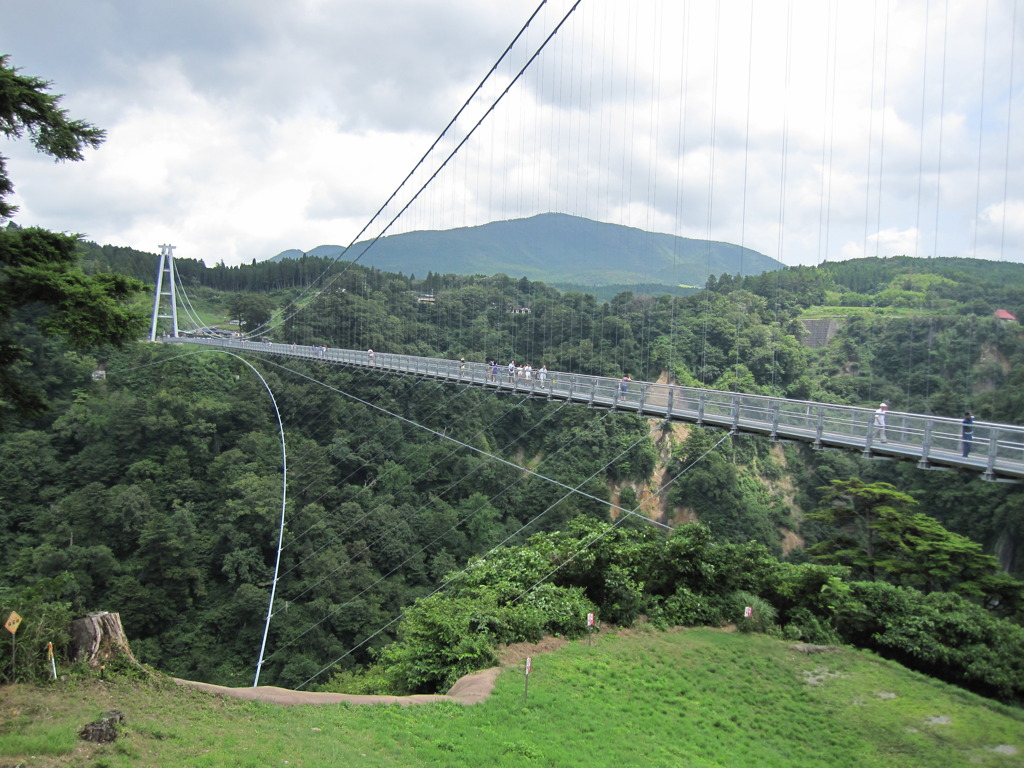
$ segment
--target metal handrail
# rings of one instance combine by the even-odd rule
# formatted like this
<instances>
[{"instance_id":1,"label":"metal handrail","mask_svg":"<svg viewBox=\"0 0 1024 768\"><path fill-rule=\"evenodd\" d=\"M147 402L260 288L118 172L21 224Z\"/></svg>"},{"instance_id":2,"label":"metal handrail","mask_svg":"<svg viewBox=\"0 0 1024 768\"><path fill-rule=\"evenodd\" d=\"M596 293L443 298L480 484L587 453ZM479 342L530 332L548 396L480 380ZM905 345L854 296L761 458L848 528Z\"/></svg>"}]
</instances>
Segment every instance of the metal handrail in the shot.
<instances>
[{"instance_id":1,"label":"metal handrail","mask_svg":"<svg viewBox=\"0 0 1024 768\"><path fill-rule=\"evenodd\" d=\"M809 442L816 448L835 447L861 451L863 455L915 459L922 468L957 467L982 473L986 479L1024 479L1024 426L975 421L972 442L963 443L960 419L907 412L888 412L884 438L874 425L874 409L634 380L623 393L620 379L549 370L542 382L537 371L529 378L508 375L507 367L501 365L496 381L490 381L490 364L376 352L371 358L367 351L248 341L237 339L167 338L164 342L192 344L303 358L401 373L579 403L660 418L768 436L774 440ZM967 444L969 456L962 455Z\"/></svg>"}]
</instances>

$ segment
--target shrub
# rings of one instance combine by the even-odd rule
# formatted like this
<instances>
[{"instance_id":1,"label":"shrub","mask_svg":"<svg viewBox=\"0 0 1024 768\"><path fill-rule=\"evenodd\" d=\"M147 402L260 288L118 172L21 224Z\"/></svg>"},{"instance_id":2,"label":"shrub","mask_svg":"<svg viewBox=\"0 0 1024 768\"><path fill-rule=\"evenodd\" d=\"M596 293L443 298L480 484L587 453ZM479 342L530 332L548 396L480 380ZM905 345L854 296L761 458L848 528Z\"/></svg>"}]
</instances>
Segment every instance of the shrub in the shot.
<instances>
[{"instance_id":1,"label":"shrub","mask_svg":"<svg viewBox=\"0 0 1024 768\"><path fill-rule=\"evenodd\" d=\"M911 668L1005 702L1019 704L1024 703L1024 629L1000 618L954 593L932 593L926 595L913 588L903 588L880 582L853 582L845 602L838 607L838 628L844 639L859 646L870 648Z\"/></svg>"},{"instance_id":2,"label":"shrub","mask_svg":"<svg viewBox=\"0 0 1024 768\"><path fill-rule=\"evenodd\" d=\"M823 645L834 645L839 644L843 641L837 632L827 619L817 616L805 608L796 608L789 613L789 621L783 625L782 630L783 637L788 640Z\"/></svg>"},{"instance_id":3,"label":"shrub","mask_svg":"<svg viewBox=\"0 0 1024 768\"><path fill-rule=\"evenodd\" d=\"M48 644L52 643L56 659L66 660L69 641L68 628L73 616L70 603L62 602L58 599L72 581L70 574L62 574L57 577L39 580L34 586L0 591L0 619L6 621L11 612L17 612L23 619L13 638L13 654L0 654L0 675L9 682L43 682L51 678L51 667L48 657Z\"/></svg>"},{"instance_id":4,"label":"shrub","mask_svg":"<svg viewBox=\"0 0 1024 768\"><path fill-rule=\"evenodd\" d=\"M687 626L718 626L722 621L722 613L719 607L714 606L707 596L695 592L685 586L680 586L675 593L658 601L649 609L648 616L651 623L660 628L665 628L678 625Z\"/></svg>"},{"instance_id":5,"label":"shrub","mask_svg":"<svg viewBox=\"0 0 1024 768\"><path fill-rule=\"evenodd\" d=\"M771 603L756 595L743 591L736 591L725 601L727 619L734 621L738 629L743 632L755 632L767 634L776 630L777 611ZM746 615L746 608L750 608L750 616Z\"/></svg>"}]
</instances>

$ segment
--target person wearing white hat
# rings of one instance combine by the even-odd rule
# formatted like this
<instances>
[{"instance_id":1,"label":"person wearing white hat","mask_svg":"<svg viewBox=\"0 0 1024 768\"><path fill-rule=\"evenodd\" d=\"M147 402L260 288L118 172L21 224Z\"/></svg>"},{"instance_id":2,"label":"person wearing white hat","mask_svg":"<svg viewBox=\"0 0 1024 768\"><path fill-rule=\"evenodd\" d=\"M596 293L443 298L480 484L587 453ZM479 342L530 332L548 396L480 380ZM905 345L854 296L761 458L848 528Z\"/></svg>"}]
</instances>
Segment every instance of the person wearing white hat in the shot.
<instances>
[{"instance_id":1,"label":"person wearing white hat","mask_svg":"<svg viewBox=\"0 0 1024 768\"><path fill-rule=\"evenodd\" d=\"M874 419L875 433L880 438L880 442L887 443L886 432L886 417L888 405L883 401L875 412Z\"/></svg>"}]
</instances>

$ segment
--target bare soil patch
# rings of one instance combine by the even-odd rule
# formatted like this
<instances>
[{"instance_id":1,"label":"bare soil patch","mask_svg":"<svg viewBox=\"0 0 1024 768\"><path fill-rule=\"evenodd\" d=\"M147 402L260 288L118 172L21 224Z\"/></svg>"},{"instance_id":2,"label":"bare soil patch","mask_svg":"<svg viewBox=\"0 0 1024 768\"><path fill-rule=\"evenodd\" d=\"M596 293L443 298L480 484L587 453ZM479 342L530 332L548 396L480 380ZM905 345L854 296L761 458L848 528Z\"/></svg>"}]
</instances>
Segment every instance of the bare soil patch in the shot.
<instances>
[{"instance_id":1,"label":"bare soil patch","mask_svg":"<svg viewBox=\"0 0 1024 768\"><path fill-rule=\"evenodd\" d=\"M503 668L515 666L524 661L528 657L556 650L571 642L563 637L545 637L540 642L530 643L524 642L500 647L497 652Z\"/></svg>"},{"instance_id":2,"label":"bare soil patch","mask_svg":"<svg viewBox=\"0 0 1024 768\"><path fill-rule=\"evenodd\" d=\"M321 705L346 703L363 705L394 704L405 706L446 701L470 705L478 703L489 697L499 674L503 669L519 665L528 657L556 650L571 642L563 637L547 637L536 643L519 643L499 648L497 652L502 665L461 677L446 694L401 696L381 695L361 695L319 692L297 691L271 686L233 688L205 683L172 678L176 684L197 688L216 695L283 705Z\"/></svg>"},{"instance_id":3,"label":"bare soil patch","mask_svg":"<svg viewBox=\"0 0 1024 768\"><path fill-rule=\"evenodd\" d=\"M492 668L465 676L456 682L447 694L399 696L383 695L362 695L321 692L297 691L271 686L233 688L174 678L174 682L180 685L194 687L216 695L281 705L322 705L343 703L362 705L395 704L403 706L448 701L469 705L485 700L490 694L501 668Z\"/></svg>"}]
</instances>

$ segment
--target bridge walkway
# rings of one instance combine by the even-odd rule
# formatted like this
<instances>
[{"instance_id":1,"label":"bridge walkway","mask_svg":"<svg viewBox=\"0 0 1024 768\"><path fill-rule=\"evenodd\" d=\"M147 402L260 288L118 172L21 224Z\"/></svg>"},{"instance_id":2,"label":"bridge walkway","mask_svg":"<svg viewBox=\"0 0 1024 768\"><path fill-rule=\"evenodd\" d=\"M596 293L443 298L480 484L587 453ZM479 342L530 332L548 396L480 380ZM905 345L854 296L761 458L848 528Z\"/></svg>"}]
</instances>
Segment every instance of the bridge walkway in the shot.
<instances>
[{"instance_id":1,"label":"bridge walkway","mask_svg":"<svg viewBox=\"0 0 1024 768\"><path fill-rule=\"evenodd\" d=\"M531 378L510 377L504 365L495 377L490 364L385 353L284 344L247 341L239 339L165 338L165 342L194 344L254 354L306 359L434 379L534 397L571 402L704 426L722 428L738 433L761 434L775 441L805 442L820 450L828 448L857 451L866 457L914 460L921 469L962 469L982 474L983 479L1015 482L1024 479L1024 426L975 421L969 455L965 456L960 419L914 413L889 411L884 431L874 425L874 409L638 381L623 382L619 379L549 370L542 380L536 370Z\"/></svg>"}]
</instances>

